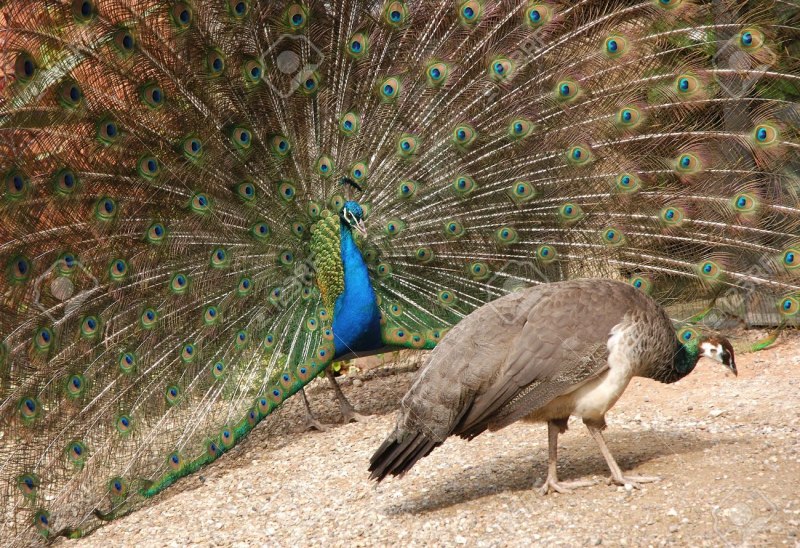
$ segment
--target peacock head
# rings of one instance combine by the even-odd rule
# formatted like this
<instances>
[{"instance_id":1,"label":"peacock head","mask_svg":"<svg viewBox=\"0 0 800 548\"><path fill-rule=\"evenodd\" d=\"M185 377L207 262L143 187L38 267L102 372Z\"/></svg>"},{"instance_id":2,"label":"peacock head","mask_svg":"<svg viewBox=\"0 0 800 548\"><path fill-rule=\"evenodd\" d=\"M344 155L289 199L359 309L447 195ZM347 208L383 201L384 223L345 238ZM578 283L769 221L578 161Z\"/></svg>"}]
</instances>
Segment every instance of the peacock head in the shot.
<instances>
[{"instance_id":1,"label":"peacock head","mask_svg":"<svg viewBox=\"0 0 800 548\"><path fill-rule=\"evenodd\" d=\"M356 201L346 201L340 212L340 219L344 226L348 227L350 230L354 229L358 231L363 237L367 238L367 232L363 217L364 213L362 208Z\"/></svg>"},{"instance_id":2,"label":"peacock head","mask_svg":"<svg viewBox=\"0 0 800 548\"><path fill-rule=\"evenodd\" d=\"M731 344L726 338L718 336L703 337L699 342L700 356L709 358L722 364L732 371L734 375L738 375L737 369L735 363L734 350Z\"/></svg>"}]
</instances>

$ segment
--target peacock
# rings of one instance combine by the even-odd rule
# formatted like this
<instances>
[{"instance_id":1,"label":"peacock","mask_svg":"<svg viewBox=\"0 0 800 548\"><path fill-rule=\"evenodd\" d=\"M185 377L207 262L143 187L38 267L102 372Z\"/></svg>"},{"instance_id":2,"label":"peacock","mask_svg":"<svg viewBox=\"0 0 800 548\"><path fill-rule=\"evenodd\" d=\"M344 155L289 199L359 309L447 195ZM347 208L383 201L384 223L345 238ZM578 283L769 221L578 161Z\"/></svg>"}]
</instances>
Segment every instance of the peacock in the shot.
<instances>
[{"instance_id":1,"label":"peacock","mask_svg":"<svg viewBox=\"0 0 800 548\"><path fill-rule=\"evenodd\" d=\"M765 345L785 326L795 325L800 301L800 236L798 8L788 0L742 3L725 0L278 0L28 0L0 2L0 295L0 476L3 537L13 545L81 534L130 511L230 450L267 416L338 360L401 348L431 349L461 320L483 305L529 286L578 278L609 278L625 281L667 307L675 318L716 327L732 322L775 328Z\"/></svg>"}]
</instances>

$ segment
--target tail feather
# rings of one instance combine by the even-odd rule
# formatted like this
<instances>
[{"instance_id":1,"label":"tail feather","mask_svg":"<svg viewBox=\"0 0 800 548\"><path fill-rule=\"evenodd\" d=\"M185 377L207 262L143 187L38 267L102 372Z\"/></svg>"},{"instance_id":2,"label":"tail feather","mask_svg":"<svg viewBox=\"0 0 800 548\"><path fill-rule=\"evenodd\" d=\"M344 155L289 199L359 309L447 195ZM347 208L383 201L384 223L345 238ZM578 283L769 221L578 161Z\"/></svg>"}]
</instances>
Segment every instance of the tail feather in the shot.
<instances>
[{"instance_id":1,"label":"tail feather","mask_svg":"<svg viewBox=\"0 0 800 548\"><path fill-rule=\"evenodd\" d=\"M380 482L390 475L395 476L401 476L408 472L420 459L428 455L442 443L429 439L423 432L408 432L402 435L397 430L387 438L370 459L370 479Z\"/></svg>"}]
</instances>

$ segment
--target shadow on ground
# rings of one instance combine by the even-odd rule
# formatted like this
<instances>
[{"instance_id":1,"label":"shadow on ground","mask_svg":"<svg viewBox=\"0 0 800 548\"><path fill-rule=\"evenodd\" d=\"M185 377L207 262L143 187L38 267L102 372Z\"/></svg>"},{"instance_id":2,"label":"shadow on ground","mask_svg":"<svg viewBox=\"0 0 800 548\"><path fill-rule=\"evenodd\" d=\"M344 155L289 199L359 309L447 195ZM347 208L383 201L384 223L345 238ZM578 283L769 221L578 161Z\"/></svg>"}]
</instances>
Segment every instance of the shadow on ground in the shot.
<instances>
[{"instance_id":1,"label":"shadow on ground","mask_svg":"<svg viewBox=\"0 0 800 548\"><path fill-rule=\"evenodd\" d=\"M547 468L546 430L532 425L524 425L531 428L533 435L541 436L546 439L529 453L520 452L516 455L494 457L490 461L477 463L468 469L448 471L426 483L426 492L421 494L406 493L402 500L385 508L386 515L423 514L499 493L532 490L536 479L545 477ZM697 435L660 430L651 430L642 432L608 432L605 437L623 472L635 469L647 462L670 456L701 452L710 447L720 445L733 445L742 443L741 439L716 437L712 440L702 438ZM591 479L593 475L604 479L610 475L601 453L587 435L585 441L573 439L568 451L559 450L559 480ZM437 451L448 451L446 444ZM480 437L470 443L481 443ZM625 450L626 446L634 449Z\"/></svg>"}]
</instances>

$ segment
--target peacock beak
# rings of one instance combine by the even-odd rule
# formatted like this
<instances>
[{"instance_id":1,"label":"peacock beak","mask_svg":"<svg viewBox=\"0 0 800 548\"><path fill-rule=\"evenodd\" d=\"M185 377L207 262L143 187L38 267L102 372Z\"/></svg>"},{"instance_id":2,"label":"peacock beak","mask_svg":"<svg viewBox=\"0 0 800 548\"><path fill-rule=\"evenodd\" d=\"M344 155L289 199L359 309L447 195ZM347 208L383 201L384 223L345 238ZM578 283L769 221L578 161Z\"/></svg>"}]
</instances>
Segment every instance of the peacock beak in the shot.
<instances>
[{"instance_id":1,"label":"peacock beak","mask_svg":"<svg viewBox=\"0 0 800 548\"><path fill-rule=\"evenodd\" d=\"M366 238L368 233L367 232L366 226L363 220L359 219L356 223L355 227L359 233L362 237Z\"/></svg>"}]
</instances>

